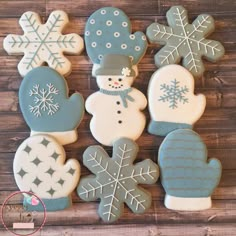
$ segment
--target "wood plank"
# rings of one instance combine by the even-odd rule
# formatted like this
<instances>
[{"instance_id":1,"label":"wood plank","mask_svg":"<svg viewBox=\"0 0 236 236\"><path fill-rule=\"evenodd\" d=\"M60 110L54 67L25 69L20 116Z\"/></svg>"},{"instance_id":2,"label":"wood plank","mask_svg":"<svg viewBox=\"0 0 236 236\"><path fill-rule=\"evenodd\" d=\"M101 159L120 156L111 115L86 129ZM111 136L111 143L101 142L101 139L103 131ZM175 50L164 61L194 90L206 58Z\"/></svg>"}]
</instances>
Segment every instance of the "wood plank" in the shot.
<instances>
[{"instance_id":1,"label":"wood plank","mask_svg":"<svg viewBox=\"0 0 236 236\"><path fill-rule=\"evenodd\" d=\"M164 206L163 201L153 201L151 208L143 214L134 214L125 206L124 213L119 220L113 224L131 224L129 223L141 224L145 222L145 224L151 224L155 223L164 224L183 224L196 223L200 224L209 223L235 223L236 211L236 200L215 200L211 203L213 203L212 208L207 210L194 212L174 211L167 209ZM52 212L47 212L47 219L45 225L49 225L60 226L62 221L64 225L74 225L72 224L81 225L105 225L98 216L97 211L98 203L86 203L78 203L74 204L71 208L60 211L60 214ZM22 205L9 205L8 209L11 209L11 206L14 206L14 210L5 211L4 218L8 223L7 218L12 222L16 221L19 216L19 211L22 211ZM37 225L37 219L42 217L42 213L38 212L35 222ZM4 226L0 225L0 229Z\"/></svg>"},{"instance_id":2,"label":"wood plank","mask_svg":"<svg viewBox=\"0 0 236 236\"><path fill-rule=\"evenodd\" d=\"M85 236L92 236L90 235L103 236L109 235L116 236L128 236L132 235L141 236L156 236L160 235L171 236L234 236L236 224L234 223L221 223L213 224L215 223L197 224L160 224L157 218L157 222L153 224L130 224L108 225L94 225L79 226L75 225L65 226L45 226L34 236L63 236L61 235L70 236L74 235ZM1 236L9 236L9 233L2 229L0 230ZM19 230L21 231L16 231L16 233L23 234L30 233L28 231Z\"/></svg>"},{"instance_id":3,"label":"wood plank","mask_svg":"<svg viewBox=\"0 0 236 236\"><path fill-rule=\"evenodd\" d=\"M45 16L46 11L45 0L39 0L35 1L27 0L10 0L12 1L5 0L1 0L0 14L0 18L5 17L19 17L26 11L31 11L40 12L41 15Z\"/></svg>"},{"instance_id":4,"label":"wood plank","mask_svg":"<svg viewBox=\"0 0 236 236\"><path fill-rule=\"evenodd\" d=\"M195 124L195 128L198 129L216 129L214 128L223 129L229 129L236 128L236 109L232 109L218 108L209 109L207 108L204 113L200 120ZM28 131L29 129L25 121L21 112L6 112L4 113L0 113L0 128L1 132L15 132ZM92 116L86 112L82 121L80 125L80 130L89 130L89 126ZM146 109L144 113L148 121L150 117L148 110ZM224 124L224 126L222 126L222 121Z\"/></svg>"},{"instance_id":5,"label":"wood plank","mask_svg":"<svg viewBox=\"0 0 236 236\"><path fill-rule=\"evenodd\" d=\"M236 147L236 133L235 129L228 130L220 129L208 129L210 130L202 129L194 129L202 138L209 150L210 149L231 149ZM0 132L0 152L7 153L11 152L15 152L18 146L29 136L29 132ZM79 137L77 142L67 145L66 148L73 150L78 150L82 149L83 150L87 147L91 145L96 145L98 144L92 136L89 130L80 130L79 126L78 131ZM137 144L138 144L141 150L148 150L152 149L156 150L160 145L163 140L163 137L159 137L155 136L149 134L145 131L141 137L137 140ZM80 141L83 140L83 142Z\"/></svg>"}]
</instances>

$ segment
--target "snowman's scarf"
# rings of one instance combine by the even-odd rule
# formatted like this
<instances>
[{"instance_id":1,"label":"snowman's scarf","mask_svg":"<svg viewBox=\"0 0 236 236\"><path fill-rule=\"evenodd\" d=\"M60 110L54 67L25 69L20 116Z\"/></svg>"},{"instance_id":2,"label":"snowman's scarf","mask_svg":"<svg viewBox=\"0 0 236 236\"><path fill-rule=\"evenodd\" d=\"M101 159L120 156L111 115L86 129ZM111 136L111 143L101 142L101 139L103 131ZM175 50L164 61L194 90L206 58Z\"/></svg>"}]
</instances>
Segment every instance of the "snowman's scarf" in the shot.
<instances>
[{"instance_id":1,"label":"snowman's scarf","mask_svg":"<svg viewBox=\"0 0 236 236\"><path fill-rule=\"evenodd\" d=\"M126 108L128 107L127 100L131 101L131 102L135 101L134 98L127 94L130 93L132 90L132 88L129 88L129 89L117 91L113 91L102 89L100 89L100 92L105 94L108 95L116 96L120 96L121 99L124 107Z\"/></svg>"}]
</instances>

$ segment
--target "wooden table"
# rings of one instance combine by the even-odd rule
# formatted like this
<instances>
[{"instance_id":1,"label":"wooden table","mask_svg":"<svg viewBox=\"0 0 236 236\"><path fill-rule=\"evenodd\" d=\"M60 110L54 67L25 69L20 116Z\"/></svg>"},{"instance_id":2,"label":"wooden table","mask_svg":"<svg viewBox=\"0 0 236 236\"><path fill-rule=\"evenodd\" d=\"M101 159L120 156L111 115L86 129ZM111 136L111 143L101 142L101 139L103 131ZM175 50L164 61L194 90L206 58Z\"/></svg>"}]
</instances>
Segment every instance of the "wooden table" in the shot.
<instances>
[{"instance_id":1,"label":"wooden table","mask_svg":"<svg viewBox=\"0 0 236 236\"><path fill-rule=\"evenodd\" d=\"M112 6L117 7L125 11L132 21L133 30L145 31L148 25L156 21L166 24L166 11L173 5L183 5L188 9L190 21L202 13L210 13L215 19L216 29L210 38L221 41L226 48L226 55L217 63L212 63L205 61L206 71L201 79L196 79L196 93L200 92L206 95L207 101L207 108L201 120L196 124L195 129L202 137L208 148L210 157L217 157L223 164L223 175L219 186L213 194L213 207L209 210L198 212L179 212L166 209L163 204L164 192L159 182L146 188L152 193L153 201L151 209L143 215L135 215L127 208L119 221L109 225L102 222L97 215L98 202L87 203L80 200L74 192L73 197L74 204L72 208L61 212L48 213L46 224L38 235L103 235L179 235L209 235L236 235L236 99L236 0L203 0L199 1L195 0L172 1L168 0L153 0L139 1L135 0L121 1L113 1L69 0L7 1L1 0L0 5L0 139L0 199L1 205L7 196L18 189L14 180L12 166L15 151L22 141L29 136L29 129L25 123L20 111L18 101L18 90L22 79L17 70L17 65L22 56L10 56L2 49L2 42L5 36L10 33L18 34L22 33L18 20L22 13L29 10L39 12L45 21L51 11L60 9L66 11L70 18L70 23L64 33L74 32L83 35L86 20L91 13L103 6ZM81 56L67 56L72 61L73 71L67 79L71 93L78 90L86 97L98 89L95 80L91 75L92 66L85 51ZM78 130L79 138L76 143L66 146L67 156L71 158L77 158L82 165L81 159L83 151L90 145L96 144L89 130L90 115L86 114L84 119ZM145 56L139 65L140 74L133 85L146 94L148 83L153 72L157 69L154 64L154 55L161 48L156 45L150 45ZM138 141L140 147L139 160L149 158L156 161L158 148L163 139L149 134L145 131ZM12 214L22 205L20 199L14 203ZM0 225L0 236L10 235ZM89 173L86 168L82 166L82 176ZM149 115L147 109L145 113L149 121ZM105 148L110 152L110 148Z\"/></svg>"}]
</instances>

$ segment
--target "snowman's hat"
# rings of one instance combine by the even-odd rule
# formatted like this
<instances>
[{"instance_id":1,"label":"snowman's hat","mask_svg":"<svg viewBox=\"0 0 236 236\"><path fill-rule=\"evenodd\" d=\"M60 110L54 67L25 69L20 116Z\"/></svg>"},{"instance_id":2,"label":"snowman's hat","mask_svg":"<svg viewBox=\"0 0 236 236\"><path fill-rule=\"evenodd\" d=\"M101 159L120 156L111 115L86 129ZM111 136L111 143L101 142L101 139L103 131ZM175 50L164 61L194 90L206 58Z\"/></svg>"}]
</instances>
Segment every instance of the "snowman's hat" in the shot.
<instances>
[{"instance_id":1,"label":"snowman's hat","mask_svg":"<svg viewBox=\"0 0 236 236\"><path fill-rule=\"evenodd\" d=\"M100 68L95 71L95 75L97 76L102 75L119 75L129 77L133 77L135 76L135 72L132 68L132 63L130 57L124 55L114 54L106 54L108 55L104 55L102 59L100 64Z\"/></svg>"}]
</instances>

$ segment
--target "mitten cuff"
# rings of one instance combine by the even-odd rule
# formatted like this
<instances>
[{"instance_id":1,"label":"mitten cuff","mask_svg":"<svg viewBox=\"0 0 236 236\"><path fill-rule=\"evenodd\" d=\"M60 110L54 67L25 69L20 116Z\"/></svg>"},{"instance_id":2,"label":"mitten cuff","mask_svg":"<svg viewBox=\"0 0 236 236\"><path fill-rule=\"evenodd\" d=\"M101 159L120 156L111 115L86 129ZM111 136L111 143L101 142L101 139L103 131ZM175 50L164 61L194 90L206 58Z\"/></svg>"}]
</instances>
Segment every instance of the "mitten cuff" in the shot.
<instances>
[{"instance_id":1,"label":"mitten cuff","mask_svg":"<svg viewBox=\"0 0 236 236\"><path fill-rule=\"evenodd\" d=\"M43 202L46 208L46 211L54 211L63 210L71 206L72 205L72 201L71 196L67 196L69 197L65 197L53 199L42 199ZM30 204L27 200L28 199L24 197L24 201L23 202L24 208L28 211L36 211L40 212L44 211L44 208L42 204L40 202L38 205L34 205Z\"/></svg>"},{"instance_id":2,"label":"mitten cuff","mask_svg":"<svg viewBox=\"0 0 236 236\"><path fill-rule=\"evenodd\" d=\"M148 127L148 131L151 135L152 134L160 136L165 136L169 133L175 130L180 129L192 129L193 127L193 125L184 123L179 123L169 122L159 121L151 120Z\"/></svg>"},{"instance_id":3,"label":"mitten cuff","mask_svg":"<svg viewBox=\"0 0 236 236\"><path fill-rule=\"evenodd\" d=\"M164 203L166 207L166 208L174 210L187 211L192 211L205 210L211 208L212 203L211 198L212 197L203 197L193 198L177 197L166 194Z\"/></svg>"}]
</instances>

